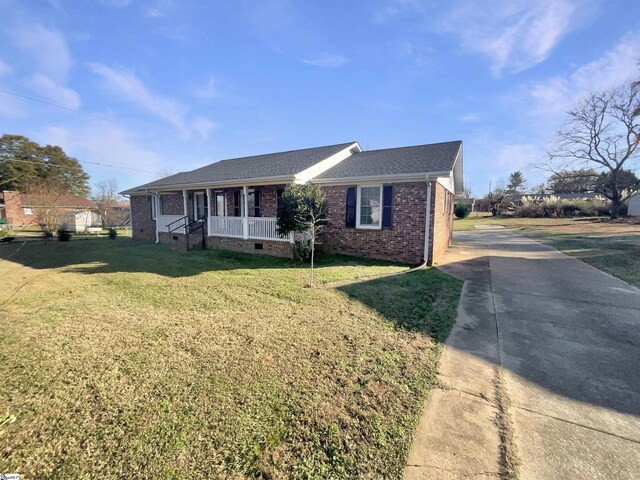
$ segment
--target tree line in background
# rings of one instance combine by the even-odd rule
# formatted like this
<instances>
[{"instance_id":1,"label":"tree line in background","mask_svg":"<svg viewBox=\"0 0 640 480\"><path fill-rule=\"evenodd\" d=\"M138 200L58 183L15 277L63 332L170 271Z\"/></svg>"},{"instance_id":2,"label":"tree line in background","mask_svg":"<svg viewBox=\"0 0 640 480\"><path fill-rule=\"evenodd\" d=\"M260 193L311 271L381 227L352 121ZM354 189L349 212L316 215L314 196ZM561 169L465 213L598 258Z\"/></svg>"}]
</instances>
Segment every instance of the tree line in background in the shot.
<instances>
[{"instance_id":1,"label":"tree line in background","mask_svg":"<svg viewBox=\"0 0 640 480\"><path fill-rule=\"evenodd\" d=\"M640 191L640 180L634 170L640 139L640 82L635 82L627 87L619 87L590 94L567 113L567 120L559 132L546 164L536 166L552 173L546 183L529 189L529 197L524 200L538 206L544 201L535 200L535 195L596 194L608 200L607 213L611 219L617 219L625 207L625 203L631 196ZM506 187L497 186L476 204L479 211L490 211L494 216L502 213L505 208L512 210L522 202L525 180L521 171L511 173ZM531 208L532 212L547 215L559 215L583 210L592 214L602 214L603 210L578 203L571 205L557 197L551 197L549 208ZM464 214L466 209L461 208L459 213Z\"/></svg>"},{"instance_id":2,"label":"tree line in background","mask_svg":"<svg viewBox=\"0 0 640 480\"><path fill-rule=\"evenodd\" d=\"M107 227L122 225L128 221L128 212L119 211L116 207L123 199L117 192L117 184L114 179L96 183L92 196L89 185L89 177L78 160L66 154L61 147L49 145L42 146L26 137L19 135L3 134L0 138L0 190L11 190L30 195L37 205L34 214L34 220L47 236L52 236L62 227L67 214L60 208L63 198L73 195L92 199L102 219L102 226Z\"/></svg>"},{"instance_id":3,"label":"tree line in background","mask_svg":"<svg viewBox=\"0 0 640 480\"><path fill-rule=\"evenodd\" d=\"M14 190L22 192L29 192L36 191L45 184L48 189L57 189L73 195L85 196L89 195L89 176L84 170L78 160L67 155L61 147L49 145L42 146L24 136L4 134L0 139L0 187L4 190Z\"/></svg>"}]
</instances>

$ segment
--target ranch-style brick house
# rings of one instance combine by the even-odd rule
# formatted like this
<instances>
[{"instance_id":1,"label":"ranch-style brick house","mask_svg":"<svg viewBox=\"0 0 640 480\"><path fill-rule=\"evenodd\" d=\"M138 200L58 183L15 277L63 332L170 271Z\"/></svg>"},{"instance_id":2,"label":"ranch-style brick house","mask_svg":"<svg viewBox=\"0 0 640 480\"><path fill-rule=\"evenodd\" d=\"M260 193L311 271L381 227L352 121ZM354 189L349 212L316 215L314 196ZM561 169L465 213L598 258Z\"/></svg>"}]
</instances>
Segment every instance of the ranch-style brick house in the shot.
<instances>
[{"instance_id":1,"label":"ranch-style brick house","mask_svg":"<svg viewBox=\"0 0 640 480\"><path fill-rule=\"evenodd\" d=\"M122 192L130 198L133 237L183 248L198 247L224 249L291 257L293 237L277 235L276 214L279 197L288 183L318 183L326 192L329 206L328 225L322 236L322 249L332 253L396 261L410 264L433 263L449 246L452 234L454 195L462 192L462 141L365 151L355 142L224 160L191 171L178 173Z\"/></svg>"}]
</instances>

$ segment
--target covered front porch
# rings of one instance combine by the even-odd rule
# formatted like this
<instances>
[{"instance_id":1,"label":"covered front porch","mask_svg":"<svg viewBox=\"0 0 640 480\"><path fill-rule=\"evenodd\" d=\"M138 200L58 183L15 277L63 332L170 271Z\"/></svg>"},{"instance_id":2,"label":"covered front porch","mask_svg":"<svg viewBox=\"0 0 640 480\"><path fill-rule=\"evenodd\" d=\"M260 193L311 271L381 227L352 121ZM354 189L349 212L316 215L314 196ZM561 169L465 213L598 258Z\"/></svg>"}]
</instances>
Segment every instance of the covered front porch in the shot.
<instances>
[{"instance_id":1,"label":"covered front porch","mask_svg":"<svg viewBox=\"0 0 640 480\"><path fill-rule=\"evenodd\" d=\"M250 186L241 186L215 187L209 188L176 190L156 193L154 197L156 216L156 223L158 232L183 234L200 232L207 237L225 237L249 240L257 240L283 242L293 242L291 235L278 235L276 215L278 199L285 185L272 185Z\"/></svg>"}]
</instances>

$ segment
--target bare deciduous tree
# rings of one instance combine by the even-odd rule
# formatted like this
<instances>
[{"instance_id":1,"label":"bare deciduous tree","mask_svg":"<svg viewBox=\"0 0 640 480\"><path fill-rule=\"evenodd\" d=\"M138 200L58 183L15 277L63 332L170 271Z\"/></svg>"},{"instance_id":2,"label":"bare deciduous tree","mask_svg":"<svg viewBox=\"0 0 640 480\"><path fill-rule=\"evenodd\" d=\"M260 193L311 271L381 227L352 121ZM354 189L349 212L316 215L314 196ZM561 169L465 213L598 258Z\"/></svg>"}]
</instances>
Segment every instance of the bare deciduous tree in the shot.
<instances>
[{"instance_id":1,"label":"bare deciduous tree","mask_svg":"<svg viewBox=\"0 0 640 480\"><path fill-rule=\"evenodd\" d=\"M30 202L33 206L33 212L35 220L41 228L46 237L53 237L59 229L62 228L67 217L64 209L60 208L61 200L67 195L66 188L58 184L47 182L40 182L31 186L27 192L30 197Z\"/></svg>"},{"instance_id":2,"label":"bare deciduous tree","mask_svg":"<svg viewBox=\"0 0 640 480\"><path fill-rule=\"evenodd\" d=\"M117 181L114 179L98 182L95 186L95 193L92 198L97 207L102 219L103 227L112 227L121 222L114 209L118 204L120 196L117 192Z\"/></svg>"},{"instance_id":3,"label":"bare deciduous tree","mask_svg":"<svg viewBox=\"0 0 640 480\"><path fill-rule=\"evenodd\" d=\"M622 171L629 168L632 162L637 156L637 148L640 141L640 118L635 116L640 104L639 86L634 84L629 87L622 87L591 94L568 113L568 121L558 134L556 146L550 153L551 164L560 162L565 170L571 167L594 168L604 172L608 177L609 193L608 197L612 204L610 218L617 218L621 204L634 192L624 188Z\"/></svg>"}]
</instances>

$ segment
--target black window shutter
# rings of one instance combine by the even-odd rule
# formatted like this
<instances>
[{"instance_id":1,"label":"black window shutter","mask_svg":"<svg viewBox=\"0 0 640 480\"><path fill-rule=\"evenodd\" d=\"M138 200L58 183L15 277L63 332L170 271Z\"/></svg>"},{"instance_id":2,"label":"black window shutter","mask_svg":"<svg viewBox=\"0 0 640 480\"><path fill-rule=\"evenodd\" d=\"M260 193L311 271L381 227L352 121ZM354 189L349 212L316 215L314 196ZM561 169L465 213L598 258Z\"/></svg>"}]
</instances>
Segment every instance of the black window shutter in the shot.
<instances>
[{"instance_id":1,"label":"black window shutter","mask_svg":"<svg viewBox=\"0 0 640 480\"><path fill-rule=\"evenodd\" d=\"M393 202L393 185L383 185L383 199L382 222L382 228L393 228L393 216L392 212Z\"/></svg>"},{"instance_id":2,"label":"black window shutter","mask_svg":"<svg viewBox=\"0 0 640 480\"><path fill-rule=\"evenodd\" d=\"M261 194L260 190L255 189L257 190L254 190L254 216L256 217L260 217L261 215L260 211L261 205Z\"/></svg>"},{"instance_id":3,"label":"black window shutter","mask_svg":"<svg viewBox=\"0 0 640 480\"><path fill-rule=\"evenodd\" d=\"M347 188L346 205L346 217L345 226L348 228L355 228L356 224L356 210L357 202L356 195L357 193L355 185Z\"/></svg>"},{"instance_id":4,"label":"black window shutter","mask_svg":"<svg viewBox=\"0 0 640 480\"><path fill-rule=\"evenodd\" d=\"M234 195L234 216L238 217L241 216L240 192L235 190Z\"/></svg>"}]
</instances>

